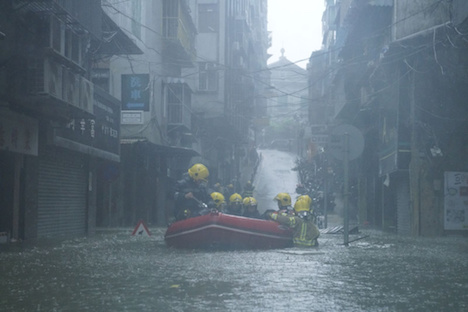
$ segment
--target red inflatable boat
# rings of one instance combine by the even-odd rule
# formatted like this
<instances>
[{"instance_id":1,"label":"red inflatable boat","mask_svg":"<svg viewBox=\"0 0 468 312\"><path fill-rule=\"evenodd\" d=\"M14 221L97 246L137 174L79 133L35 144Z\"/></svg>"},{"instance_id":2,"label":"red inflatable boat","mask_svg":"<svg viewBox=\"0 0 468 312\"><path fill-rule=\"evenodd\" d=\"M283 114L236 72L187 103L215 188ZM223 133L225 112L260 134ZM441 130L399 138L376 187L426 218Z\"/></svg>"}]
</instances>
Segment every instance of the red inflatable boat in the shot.
<instances>
[{"instance_id":1,"label":"red inflatable boat","mask_svg":"<svg viewBox=\"0 0 468 312\"><path fill-rule=\"evenodd\" d=\"M218 212L211 212L209 214L178 221L170 225L165 234L165 241L168 246L180 248L219 249L268 249L289 247L293 245L292 236L292 232L288 229L271 220L256 219L226 214Z\"/></svg>"}]
</instances>

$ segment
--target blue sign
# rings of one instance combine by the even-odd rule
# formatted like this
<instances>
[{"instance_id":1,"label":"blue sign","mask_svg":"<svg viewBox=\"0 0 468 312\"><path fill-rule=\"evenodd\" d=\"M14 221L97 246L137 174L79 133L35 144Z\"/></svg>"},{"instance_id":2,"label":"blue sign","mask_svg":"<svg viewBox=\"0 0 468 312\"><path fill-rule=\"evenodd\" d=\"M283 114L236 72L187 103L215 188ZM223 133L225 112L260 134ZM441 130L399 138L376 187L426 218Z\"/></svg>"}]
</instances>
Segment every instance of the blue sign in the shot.
<instances>
[{"instance_id":1,"label":"blue sign","mask_svg":"<svg viewBox=\"0 0 468 312\"><path fill-rule=\"evenodd\" d=\"M126 74L122 76L122 94L121 98L122 104L122 110L136 110L149 111L149 97L150 93L149 80L149 74Z\"/></svg>"}]
</instances>

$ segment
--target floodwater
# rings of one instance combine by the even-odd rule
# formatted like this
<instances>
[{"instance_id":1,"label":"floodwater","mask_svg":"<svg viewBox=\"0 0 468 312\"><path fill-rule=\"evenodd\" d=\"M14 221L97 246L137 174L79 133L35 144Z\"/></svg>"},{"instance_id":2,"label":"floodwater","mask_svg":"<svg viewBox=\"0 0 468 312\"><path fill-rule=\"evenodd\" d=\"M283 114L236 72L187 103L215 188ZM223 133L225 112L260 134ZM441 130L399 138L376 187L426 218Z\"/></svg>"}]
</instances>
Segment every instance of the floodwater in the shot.
<instances>
[{"instance_id":1,"label":"floodwater","mask_svg":"<svg viewBox=\"0 0 468 312\"><path fill-rule=\"evenodd\" d=\"M258 209L260 213L262 213L270 209L277 209L277 204L273 199L278 193L285 192L290 194L293 201L298 195L295 191L296 185L299 183L297 171L290 170L295 167L296 156L293 154L281 151L271 150L265 149L267 150L260 150L259 153L262 159L257 169L257 173L253 185L255 186L254 195L258 202Z\"/></svg>"},{"instance_id":2,"label":"floodwater","mask_svg":"<svg viewBox=\"0 0 468 312\"><path fill-rule=\"evenodd\" d=\"M164 228L151 229L152 236L131 236L131 229L105 230L94 237L44 243L33 246L10 246L0 253L0 311L468 311L468 244L465 238L449 237L434 239L403 238L363 229L359 235L350 235L350 240L369 235L365 238L351 243L348 247L342 245L342 234L322 234L319 248L311 250L295 248L261 251L207 251L179 250L166 247L163 238Z\"/></svg>"},{"instance_id":3,"label":"floodwater","mask_svg":"<svg viewBox=\"0 0 468 312\"><path fill-rule=\"evenodd\" d=\"M359 234L350 235L350 246L343 246L343 234L322 234L319 239L320 245L317 249L292 248L277 250L247 251L199 251L168 248L164 242L164 228L150 228L151 236L131 236L132 228L100 230L94 237L0 245L0 311L387 311L468 311L468 241L465 237L419 238L407 238L368 229L361 229ZM269 157L276 157L274 152Z\"/></svg>"}]
</instances>

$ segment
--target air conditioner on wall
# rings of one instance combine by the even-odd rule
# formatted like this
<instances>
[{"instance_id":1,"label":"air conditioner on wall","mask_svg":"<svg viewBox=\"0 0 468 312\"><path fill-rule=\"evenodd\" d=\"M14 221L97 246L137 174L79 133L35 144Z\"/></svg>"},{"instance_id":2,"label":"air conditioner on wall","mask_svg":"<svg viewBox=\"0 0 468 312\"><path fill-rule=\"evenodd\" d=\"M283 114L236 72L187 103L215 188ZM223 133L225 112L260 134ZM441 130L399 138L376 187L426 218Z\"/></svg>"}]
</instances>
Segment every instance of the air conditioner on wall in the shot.
<instances>
[{"instance_id":1,"label":"air conditioner on wall","mask_svg":"<svg viewBox=\"0 0 468 312\"><path fill-rule=\"evenodd\" d=\"M82 76L80 79L80 108L88 112L93 113L94 109L93 110L94 101L93 103L94 84L90 81L86 79Z\"/></svg>"},{"instance_id":2,"label":"air conditioner on wall","mask_svg":"<svg viewBox=\"0 0 468 312\"><path fill-rule=\"evenodd\" d=\"M28 73L28 93L35 95L41 95L45 94L53 96L57 98L62 99L63 68L62 65L50 59L44 58L46 59L38 59L33 61L29 64Z\"/></svg>"},{"instance_id":3,"label":"air conditioner on wall","mask_svg":"<svg viewBox=\"0 0 468 312\"><path fill-rule=\"evenodd\" d=\"M62 55L64 54L65 46L65 26L63 22L59 20L56 16L52 14L49 18L49 34L47 46L56 52Z\"/></svg>"}]
</instances>

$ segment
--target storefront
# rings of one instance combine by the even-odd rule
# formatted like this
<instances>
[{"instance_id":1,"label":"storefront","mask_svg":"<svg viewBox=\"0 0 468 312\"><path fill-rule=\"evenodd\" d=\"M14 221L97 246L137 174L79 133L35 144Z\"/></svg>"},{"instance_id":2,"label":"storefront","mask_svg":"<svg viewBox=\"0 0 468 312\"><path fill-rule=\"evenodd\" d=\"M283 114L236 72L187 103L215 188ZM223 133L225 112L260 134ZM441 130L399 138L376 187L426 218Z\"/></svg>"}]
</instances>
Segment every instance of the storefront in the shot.
<instances>
[{"instance_id":1,"label":"storefront","mask_svg":"<svg viewBox=\"0 0 468 312\"><path fill-rule=\"evenodd\" d=\"M36 157L38 154L38 120L4 109L0 111L0 233L4 233L9 237L17 239L23 237L24 233L24 191L23 166L25 157Z\"/></svg>"}]
</instances>

